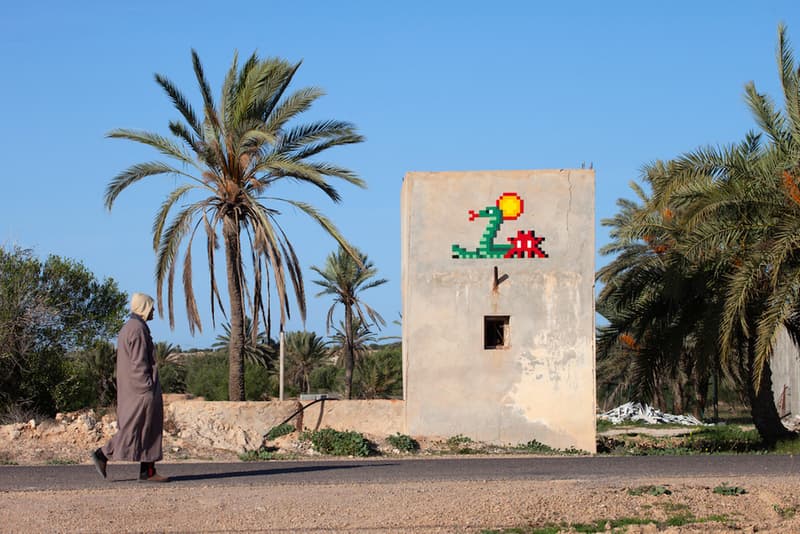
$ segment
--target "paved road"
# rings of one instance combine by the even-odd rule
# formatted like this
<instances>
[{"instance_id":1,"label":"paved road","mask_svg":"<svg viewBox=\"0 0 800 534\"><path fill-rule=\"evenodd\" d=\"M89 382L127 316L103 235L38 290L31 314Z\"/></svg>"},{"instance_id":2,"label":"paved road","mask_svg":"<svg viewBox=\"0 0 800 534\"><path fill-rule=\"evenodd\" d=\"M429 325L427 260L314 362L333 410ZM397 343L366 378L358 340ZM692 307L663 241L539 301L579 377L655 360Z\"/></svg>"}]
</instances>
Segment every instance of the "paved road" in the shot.
<instances>
[{"instance_id":1,"label":"paved road","mask_svg":"<svg viewBox=\"0 0 800 534\"><path fill-rule=\"evenodd\" d=\"M159 471L173 478L173 485L190 486L233 486L250 485L388 483L411 481L583 480L641 478L676 478L766 476L800 476L800 459L781 455L743 455L731 456L575 457L472 458L332 460L252 463L199 463L159 464ZM109 481L102 480L91 465L55 466L0 466L0 491L85 489L115 487L135 483L138 464L109 463Z\"/></svg>"}]
</instances>

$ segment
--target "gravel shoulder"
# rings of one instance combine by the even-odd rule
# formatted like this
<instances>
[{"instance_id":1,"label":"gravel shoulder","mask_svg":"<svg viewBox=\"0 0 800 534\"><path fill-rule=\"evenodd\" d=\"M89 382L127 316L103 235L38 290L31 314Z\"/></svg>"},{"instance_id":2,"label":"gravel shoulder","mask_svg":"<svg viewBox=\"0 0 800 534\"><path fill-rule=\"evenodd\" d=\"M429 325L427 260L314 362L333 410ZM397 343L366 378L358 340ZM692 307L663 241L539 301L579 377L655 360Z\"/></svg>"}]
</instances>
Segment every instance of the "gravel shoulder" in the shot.
<instances>
[{"instance_id":1,"label":"gravel shoulder","mask_svg":"<svg viewBox=\"0 0 800 534\"><path fill-rule=\"evenodd\" d=\"M800 508L796 476L747 479L614 479L601 481L564 481L410 482L399 484L264 485L227 487L201 486L188 491L178 485L135 486L79 491L15 491L3 493L0 503L0 532L381 532L406 533L480 532L487 529L599 522L611 526L611 521L629 517L651 521L647 524L628 526L626 532L800 532L800 518L790 511ZM663 485L671 490L671 495L630 495L627 490L650 484ZM724 482L748 488L745 495L730 496L714 494L712 488ZM669 527L666 522L680 518L695 518L683 525Z\"/></svg>"}]
</instances>

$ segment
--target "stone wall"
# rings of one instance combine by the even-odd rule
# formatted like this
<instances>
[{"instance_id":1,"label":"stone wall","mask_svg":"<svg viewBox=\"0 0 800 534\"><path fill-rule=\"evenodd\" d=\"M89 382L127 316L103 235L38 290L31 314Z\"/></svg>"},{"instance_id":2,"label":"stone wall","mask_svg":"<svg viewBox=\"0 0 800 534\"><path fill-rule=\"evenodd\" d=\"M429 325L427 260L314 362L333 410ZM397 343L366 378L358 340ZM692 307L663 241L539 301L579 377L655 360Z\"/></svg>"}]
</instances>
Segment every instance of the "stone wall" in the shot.
<instances>
[{"instance_id":1,"label":"stone wall","mask_svg":"<svg viewBox=\"0 0 800 534\"><path fill-rule=\"evenodd\" d=\"M201 446L237 452L256 449L261 445L263 434L282 422L299 408L301 401L239 402L208 402L200 400L170 400L165 406L165 423L170 431L176 433L178 437ZM339 430L355 430L369 435L384 436L403 431L402 424L403 401L393 400L326 400L304 410L302 418L303 428L312 430L327 427ZM302 401L302 405L308 405L312 401ZM292 419L292 423L297 425L297 419Z\"/></svg>"}]
</instances>

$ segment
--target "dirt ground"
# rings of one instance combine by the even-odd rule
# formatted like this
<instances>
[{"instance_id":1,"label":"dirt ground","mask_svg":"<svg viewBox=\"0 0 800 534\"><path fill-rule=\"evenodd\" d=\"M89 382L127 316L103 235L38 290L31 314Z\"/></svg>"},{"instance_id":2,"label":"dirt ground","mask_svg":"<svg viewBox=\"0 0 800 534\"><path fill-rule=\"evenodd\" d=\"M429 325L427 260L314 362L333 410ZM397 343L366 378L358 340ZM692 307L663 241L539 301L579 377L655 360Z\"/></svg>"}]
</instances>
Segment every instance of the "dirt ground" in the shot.
<instances>
[{"instance_id":1,"label":"dirt ground","mask_svg":"<svg viewBox=\"0 0 800 534\"><path fill-rule=\"evenodd\" d=\"M555 525L566 533L577 524L596 523L596 530L623 532L800 532L800 496L797 475L781 477L704 479L625 479L555 481L413 482L400 484L240 486L235 487L199 486L188 492L177 485L116 487L78 491L13 491L0 494L0 532L366 532L401 533L482 532L488 529L535 528ZM0 464L88 463L88 452L103 443L114 431L113 417L84 412L62 415L59 420L0 426ZM165 431L164 443L165 461L240 461L233 452L196 448ZM723 483L747 489L743 495L720 495L712 490ZM671 493L639 491L646 486L661 486Z\"/></svg>"}]
</instances>

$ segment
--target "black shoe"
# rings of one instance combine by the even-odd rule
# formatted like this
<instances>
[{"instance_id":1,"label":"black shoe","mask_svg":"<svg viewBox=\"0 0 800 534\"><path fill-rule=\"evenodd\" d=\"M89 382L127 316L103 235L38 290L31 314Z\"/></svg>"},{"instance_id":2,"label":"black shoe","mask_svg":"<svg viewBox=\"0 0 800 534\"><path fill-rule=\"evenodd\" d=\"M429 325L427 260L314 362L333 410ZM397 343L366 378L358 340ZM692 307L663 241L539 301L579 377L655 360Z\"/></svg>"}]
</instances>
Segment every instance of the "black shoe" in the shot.
<instances>
[{"instance_id":1,"label":"black shoe","mask_svg":"<svg viewBox=\"0 0 800 534\"><path fill-rule=\"evenodd\" d=\"M101 449L97 449L91 454L91 458L96 469L99 474L105 479L107 478L106 466L108 461L106 457L103 453Z\"/></svg>"}]
</instances>

